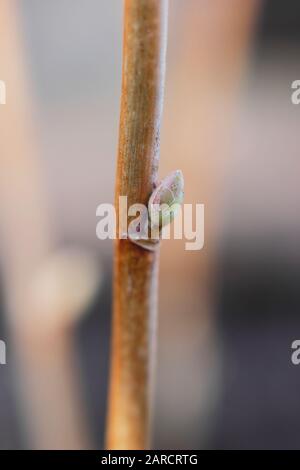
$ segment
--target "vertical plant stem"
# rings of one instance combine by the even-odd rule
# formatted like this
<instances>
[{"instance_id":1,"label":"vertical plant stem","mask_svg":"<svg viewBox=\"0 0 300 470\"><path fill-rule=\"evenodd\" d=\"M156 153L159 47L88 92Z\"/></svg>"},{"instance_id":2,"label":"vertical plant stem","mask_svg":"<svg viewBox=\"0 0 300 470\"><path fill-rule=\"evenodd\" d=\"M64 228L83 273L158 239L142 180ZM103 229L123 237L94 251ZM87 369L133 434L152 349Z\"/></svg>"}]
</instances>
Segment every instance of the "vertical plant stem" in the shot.
<instances>
[{"instance_id":1,"label":"vertical plant stem","mask_svg":"<svg viewBox=\"0 0 300 470\"><path fill-rule=\"evenodd\" d=\"M155 346L155 333L158 253L146 251L127 240L117 239L115 247L114 274L114 297L113 330L107 440L107 448L112 449L143 449L149 447L150 398L151 394L153 373L152 369ZM122 90L119 147L117 169L116 192L116 206L119 213L119 196L127 196L128 207L136 203L146 204L156 182L159 159L159 147L165 68L165 61L167 26L167 0L125 0L125 17Z\"/></svg>"}]
</instances>

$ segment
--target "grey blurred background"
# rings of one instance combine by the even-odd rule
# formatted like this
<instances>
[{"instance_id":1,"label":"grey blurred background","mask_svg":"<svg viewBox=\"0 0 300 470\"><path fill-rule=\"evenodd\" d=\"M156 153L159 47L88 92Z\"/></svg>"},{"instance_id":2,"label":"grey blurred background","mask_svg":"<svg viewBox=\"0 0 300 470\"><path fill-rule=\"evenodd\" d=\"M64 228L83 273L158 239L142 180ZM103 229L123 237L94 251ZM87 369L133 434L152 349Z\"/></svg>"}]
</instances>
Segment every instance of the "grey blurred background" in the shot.
<instances>
[{"instance_id":1,"label":"grey blurred background","mask_svg":"<svg viewBox=\"0 0 300 470\"><path fill-rule=\"evenodd\" d=\"M227 449L266 448L300 448L300 370L291 363L291 342L300 337L299 166L298 122L300 109L291 103L291 83L300 77L298 54L300 35L300 4L295 1L249 1L245 7L238 0L230 0L226 5L220 0L170 0L168 63L161 155L161 176L176 168L183 168L187 190L186 203L205 203L206 217L205 248L199 252L186 252L179 241L163 242L161 259L158 361L155 409L154 448L223 448ZM75 245L89 251L101 274L96 291L73 326L74 355L83 407L89 432L89 447L102 448L104 443L111 309L112 244L96 239L96 207L102 202L112 202L117 148L121 77L123 4L121 0L15 0L15 4L22 47L23 68L28 80L27 104L37 146L37 163L47 208L47 221L54 250ZM15 347L14 326L7 307L7 282L10 261L5 261L5 248L0 248L2 291L0 337L7 342L7 366L0 366L0 448L10 449L39 447L30 434L22 410L18 370L19 356L26 355L21 348ZM16 226L24 251L29 248L21 236L25 227ZM14 212L13 203L6 194L5 205ZM56 421L58 429L64 417L62 412ZM5 80L6 71L3 65L0 78ZM24 211L30 215L31 206L24 206Z\"/></svg>"}]
</instances>

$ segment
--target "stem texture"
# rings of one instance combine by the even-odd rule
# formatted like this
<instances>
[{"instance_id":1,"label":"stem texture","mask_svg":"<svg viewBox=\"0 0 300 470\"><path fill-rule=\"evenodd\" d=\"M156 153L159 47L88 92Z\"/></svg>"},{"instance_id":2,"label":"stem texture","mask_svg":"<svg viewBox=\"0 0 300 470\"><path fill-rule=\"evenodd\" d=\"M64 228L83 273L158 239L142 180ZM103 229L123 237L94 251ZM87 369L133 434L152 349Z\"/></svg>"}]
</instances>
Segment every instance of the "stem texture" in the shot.
<instances>
[{"instance_id":1,"label":"stem texture","mask_svg":"<svg viewBox=\"0 0 300 470\"><path fill-rule=\"evenodd\" d=\"M149 445L150 400L153 381L153 364L155 344L158 253L146 251L128 240L117 239L115 247L114 272L114 298L113 331L108 420L107 445L108 449L146 449ZM159 157L160 130L163 98L167 25L167 0L125 0L123 69L120 127L115 200L117 210L119 214L119 196L127 196L128 207L136 203L141 203L146 205L157 181Z\"/></svg>"}]
</instances>

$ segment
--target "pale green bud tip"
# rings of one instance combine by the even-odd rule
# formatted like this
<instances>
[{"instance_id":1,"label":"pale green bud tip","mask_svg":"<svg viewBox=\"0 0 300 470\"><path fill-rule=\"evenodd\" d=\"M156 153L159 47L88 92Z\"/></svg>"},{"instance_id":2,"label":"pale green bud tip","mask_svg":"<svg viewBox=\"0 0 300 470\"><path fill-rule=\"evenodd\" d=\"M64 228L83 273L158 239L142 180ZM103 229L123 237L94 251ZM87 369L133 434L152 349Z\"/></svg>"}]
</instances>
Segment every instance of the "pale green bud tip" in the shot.
<instances>
[{"instance_id":1,"label":"pale green bud tip","mask_svg":"<svg viewBox=\"0 0 300 470\"><path fill-rule=\"evenodd\" d=\"M162 180L157 187L153 192L149 200L149 210L152 205L157 204L161 205L166 204L170 207L174 204L180 204L183 202L184 192L184 180L183 175L181 170L175 170Z\"/></svg>"},{"instance_id":2,"label":"pale green bud tip","mask_svg":"<svg viewBox=\"0 0 300 470\"><path fill-rule=\"evenodd\" d=\"M148 206L150 217L152 224L160 229L171 222L175 218L178 207L183 201L184 193L184 179L181 170L176 170L171 173L161 181L150 197Z\"/></svg>"},{"instance_id":3,"label":"pale green bud tip","mask_svg":"<svg viewBox=\"0 0 300 470\"><path fill-rule=\"evenodd\" d=\"M163 227L171 223L175 217L179 207L182 204L184 196L184 178L181 170L176 170L172 172L160 182L151 195L148 204L148 214L150 223L147 227L150 225L150 231L157 229L158 231L159 238ZM138 234L135 236L129 236L132 242L140 246L145 249L152 251L156 249L159 244L159 239L152 238L145 239Z\"/></svg>"}]
</instances>

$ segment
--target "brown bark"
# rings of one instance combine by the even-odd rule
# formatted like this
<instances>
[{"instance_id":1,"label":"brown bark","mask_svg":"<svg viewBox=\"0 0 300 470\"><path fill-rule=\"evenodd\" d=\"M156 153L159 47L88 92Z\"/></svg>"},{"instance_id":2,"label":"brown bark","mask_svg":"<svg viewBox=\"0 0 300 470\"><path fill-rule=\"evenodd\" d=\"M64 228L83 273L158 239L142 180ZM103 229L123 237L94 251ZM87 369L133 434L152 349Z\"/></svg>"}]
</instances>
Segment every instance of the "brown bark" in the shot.
<instances>
[{"instance_id":1,"label":"brown bark","mask_svg":"<svg viewBox=\"0 0 300 470\"><path fill-rule=\"evenodd\" d=\"M113 331L107 442L108 449L143 449L149 447L150 396L151 398L153 357L155 346L156 300L156 289L158 253L146 251L127 240L117 239L115 247ZM119 145L116 187L116 206L118 210L118 196L127 196L128 206L137 203L147 204L150 195L156 183L159 157L160 126L162 109L165 63L167 11L167 0L126 0L123 60L123 75Z\"/></svg>"}]
</instances>

